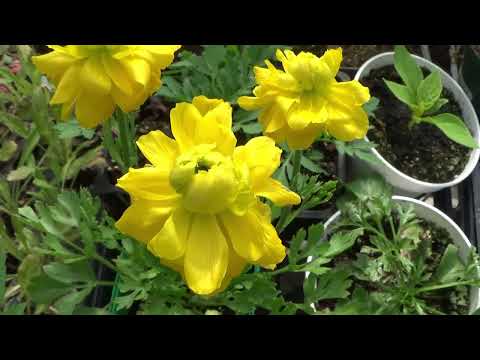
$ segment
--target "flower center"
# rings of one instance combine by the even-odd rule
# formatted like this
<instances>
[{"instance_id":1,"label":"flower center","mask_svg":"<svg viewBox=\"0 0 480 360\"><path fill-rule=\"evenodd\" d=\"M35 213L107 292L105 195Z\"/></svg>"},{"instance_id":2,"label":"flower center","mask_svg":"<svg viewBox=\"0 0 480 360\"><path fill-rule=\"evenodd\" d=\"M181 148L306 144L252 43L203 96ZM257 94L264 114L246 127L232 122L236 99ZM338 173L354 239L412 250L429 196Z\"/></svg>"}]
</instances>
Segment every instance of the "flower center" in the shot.
<instances>
[{"instance_id":1,"label":"flower center","mask_svg":"<svg viewBox=\"0 0 480 360\"><path fill-rule=\"evenodd\" d=\"M242 186L242 176L238 169L236 169L231 159L218 152L214 151L212 146L208 145L201 145L196 147L192 150L178 157L175 165L170 174L170 183L177 193L182 194L182 205L188 210L192 212L206 214L214 214L223 211L234 203Z\"/></svg>"}]
</instances>

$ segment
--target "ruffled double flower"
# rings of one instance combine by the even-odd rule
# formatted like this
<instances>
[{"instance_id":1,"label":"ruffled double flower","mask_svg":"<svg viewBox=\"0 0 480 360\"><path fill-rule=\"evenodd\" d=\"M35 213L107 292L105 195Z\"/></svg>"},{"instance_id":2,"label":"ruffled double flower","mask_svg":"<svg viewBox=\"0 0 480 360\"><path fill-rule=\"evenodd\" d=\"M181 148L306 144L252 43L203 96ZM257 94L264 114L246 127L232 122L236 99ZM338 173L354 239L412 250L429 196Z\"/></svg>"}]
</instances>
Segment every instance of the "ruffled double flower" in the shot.
<instances>
[{"instance_id":1,"label":"ruffled double flower","mask_svg":"<svg viewBox=\"0 0 480 360\"><path fill-rule=\"evenodd\" d=\"M236 147L236 139L232 131L232 108L227 102L201 96L194 99L192 104L184 103L178 104L171 112L171 127L175 140L158 131L154 131L138 139L139 148L152 165L139 169L132 169L118 181L118 185L130 194L132 203L116 225L120 230L146 244L151 252L160 258L162 263L181 273L190 289L199 294L209 295L226 287L232 278L239 275L247 263L255 264L272 269L285 258L286 250L271 223L270 208L260 200L265 197L280 206L300 203L301 198L270 177L280 164L281 151L269 137L256 137L243 146Z\"/></svg>"}]
</instances>

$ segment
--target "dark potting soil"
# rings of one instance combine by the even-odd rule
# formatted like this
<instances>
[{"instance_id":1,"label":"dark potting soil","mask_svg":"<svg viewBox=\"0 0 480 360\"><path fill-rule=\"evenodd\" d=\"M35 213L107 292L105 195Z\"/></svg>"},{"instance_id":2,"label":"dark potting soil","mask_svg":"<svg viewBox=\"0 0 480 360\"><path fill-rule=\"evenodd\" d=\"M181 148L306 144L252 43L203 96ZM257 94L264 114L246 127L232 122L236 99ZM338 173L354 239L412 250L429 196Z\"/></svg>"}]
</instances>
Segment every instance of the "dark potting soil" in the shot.
<instances>
[{"instance_id":1,"label":"dark potting soil","mask_svg":"<svg viewBox=\"0 0 480 360\"><path fill-rule=\"evenodd\" d=\"M360 82L369 88L372 96L380 100L379 106L375 112L376 119L370 118L371 126L367 136L372 141L377 144L377 149L382 156L398 170L416 179L432 183L443 183L451 181L463 171L469 158L470 149L454 142L445 136L441 130L431 124L423 124L415 125L411 130L407 127L411 116L411 110L393 95L384 83L383 79L403 83L392 65L379 69L374 70ZM444 88L442 96L450 101L440 109L439 113L451 113L462 117L459 106L449 91ZM428 70L424 70L424 75L428 76Z\"/></svg>"},{"instance_id":2,"label":"dark potting soil","mask_svg":"<svg viewBox=\"0 0 480 360\"><path fill-rule=\"evenodd\" d=\"M443 289L425 293L418 297L426 302L428 306L448 315L468 315L469 311L469 288L466 286L458 286L456 287ZM427 270L424 272L431 274L435 272L448 245L453 243L447 231L428 221L421 220L423 231L420 236L421 241L427 241L431 242L431 254L426 260ZM332 260L332 267L341 266L347 266L356 260L358 255L363 247L371 245L368 232L363 236L359 237L353 247ZM355 288L362 288L369 293L378 292L379 288L372 282L360 280L353 278L353 283L349 291L351 295ZM329 300L323 300L315 304L317 311L325 311L334 310L338 300L327 299ZM378 255L363 253L374 260ZM384 275L382 281L393 275L389 273ZM387 225L384 229L388 229Z\"/></svg>"}]
</instances>

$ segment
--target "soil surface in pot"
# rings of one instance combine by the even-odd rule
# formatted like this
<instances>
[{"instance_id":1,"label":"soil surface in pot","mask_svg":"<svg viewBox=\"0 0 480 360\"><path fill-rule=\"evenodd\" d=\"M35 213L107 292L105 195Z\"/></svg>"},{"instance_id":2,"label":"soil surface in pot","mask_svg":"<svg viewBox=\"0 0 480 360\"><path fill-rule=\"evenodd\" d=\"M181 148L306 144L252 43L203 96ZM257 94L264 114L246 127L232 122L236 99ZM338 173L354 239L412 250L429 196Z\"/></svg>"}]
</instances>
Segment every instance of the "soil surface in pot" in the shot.
<instances>
[{"instance_id":1,"label":"soil surface in pot","mask_svg":"<svg viewBox=\"0 0 480 360\"><path fill-rule=\"evenodd\" d=\"M372 70L366 78L362 79L361 83L369 88L372 96L379 99L380 103L375 113L375 118L370 119L371 126L367 135L369 139L378 145L376 149L390 164L403 173L419 180L432 183L443 183L453 181L464 169L469 159L470 149L454 142L445 136L441 130L431 124L419 124L408 130L408 123L412 113L409 108L392 94L383 81L385 79L399 83L403 83L392 65L379 69ZM450 101L440 109L439 113L452 113L462 118L461 111L451 92L444 88L442 96ZM428 70L424 70L424 75L428 76Z\"/></svg>"},{"instance_id":2,"label":"soil surface in pot","mask_svg":"<svg viewBox=\"0 0 480 360\"><path fill-rule=\"evenodd\" d=\"M424 301L428 306L448 315L468 315L469 311L469 289L465 286L457 286L457 287L442 289L425 293L417 296ZM420 236L421 241L427 241L431 242L431 251L425 262L427 267L424 274L430 274L434 273L441 261L443 255L448 245L453 243L447 231L430 222L421 219L422 229ZM348 266L357 260L358 254L366 254L371 261L378 259L378 254L367 253L361 249L365 246L371 246L370 237L370 233L366 232L363 236L359 237L352 248L336 257L332 262L332 267L343 266ZM387 284L395 277L395 273L384 273L383 277L378 282L374 282L359 280L353 277L353 283L349 290L351 295L356 287L364 288L368 293L380 292L380 287L376 284ZM334 310L338 301L328 299L315 304L317 311L325 311ZM383 269L378 269L378 274L382 273Z\"/></svg>"}]
</instances>

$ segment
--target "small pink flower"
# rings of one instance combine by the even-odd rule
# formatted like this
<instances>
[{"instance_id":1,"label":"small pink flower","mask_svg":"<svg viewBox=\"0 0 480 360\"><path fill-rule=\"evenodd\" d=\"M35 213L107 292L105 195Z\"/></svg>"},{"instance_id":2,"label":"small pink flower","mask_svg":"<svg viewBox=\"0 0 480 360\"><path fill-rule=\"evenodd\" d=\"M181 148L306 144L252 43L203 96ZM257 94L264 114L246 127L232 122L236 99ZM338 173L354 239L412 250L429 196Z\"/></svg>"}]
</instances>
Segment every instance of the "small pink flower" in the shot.
<instances>
[{"instance_id":1,"label":"small pink flower","mask_svg":"<svg viewBox=\"0 0 480 360\"><path fill-rule=\"evenodd\" d=\"M0 84L0 93L8 93L10 92L8 88L5 84Z\"/></svg>"},{"instance_id":2,"label":"small pink flower","mask_svg":"<svg viewBox=\"0 0 480 360\"><path fill-rule=\"evenodd\" d=\"M12 62L9 66L11 73L15 75L21 71L22 67L20 61L17 59L16 59L12 61Z\"/></svg>"}]
</instances>

